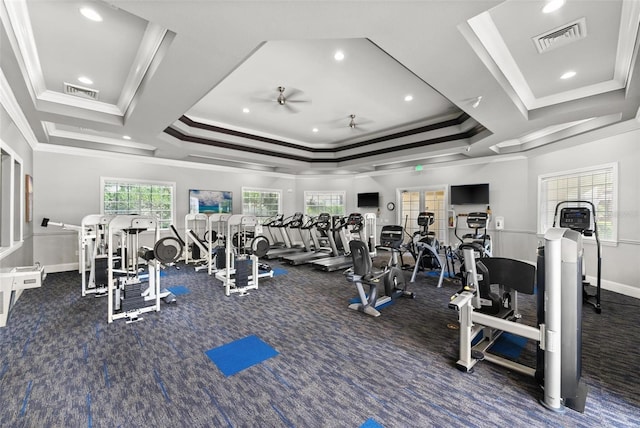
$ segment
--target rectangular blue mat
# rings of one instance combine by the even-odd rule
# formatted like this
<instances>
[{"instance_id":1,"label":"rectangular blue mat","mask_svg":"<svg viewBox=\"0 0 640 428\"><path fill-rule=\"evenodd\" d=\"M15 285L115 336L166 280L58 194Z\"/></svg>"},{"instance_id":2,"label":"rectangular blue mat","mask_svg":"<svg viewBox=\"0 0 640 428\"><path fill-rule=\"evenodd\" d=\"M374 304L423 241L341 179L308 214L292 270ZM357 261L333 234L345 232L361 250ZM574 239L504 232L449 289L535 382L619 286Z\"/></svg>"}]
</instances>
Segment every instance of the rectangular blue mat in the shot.
<instances>
[{"instance_id":1,"label":"rectangular blue mat","mask_svg":"<svg viewBox=\"0 0 640 428\"><path fill-rule=\"evenodd\" d=\"M514 359L514 360L518 358L527 342L526 338L506 332L504 332L489 349L492 353L501 355L507 358Z\"/></svg>"},{"instance_id":2,"label":"rectangular blue mat","mask_svg":"<svg viewBox=\"0 0 640 428\"><path fill-rule=\"evenodd\" d=\"M274 276L284 275L288 273L289 272L285 269L276 267L272 269L273 273L273 277Z\"/></svg>"},{"instance_id":3,"label":"rectangular blue mat","mask_svg":"<svg viewBox=\"0 0 640 428\"><path fill-rule=\"evenodd\" d=\"M180 295L189 294L190 292L188 288L182 285L176 285L178 286L167 287L167 291L168 290L172 293L177 296Z\"/></svg>"},{"instance_id":4,"label":"rectangular blue mat","mask_svg":"<svg viewBox=\"0 0 640 428\"><path fill-rule=\"evenodd\" d=\"M230 376L272 357L278 355L278 352L255 335L252 335L204 352L217 366L226 377Z\"/></svg>"}]
</instances>

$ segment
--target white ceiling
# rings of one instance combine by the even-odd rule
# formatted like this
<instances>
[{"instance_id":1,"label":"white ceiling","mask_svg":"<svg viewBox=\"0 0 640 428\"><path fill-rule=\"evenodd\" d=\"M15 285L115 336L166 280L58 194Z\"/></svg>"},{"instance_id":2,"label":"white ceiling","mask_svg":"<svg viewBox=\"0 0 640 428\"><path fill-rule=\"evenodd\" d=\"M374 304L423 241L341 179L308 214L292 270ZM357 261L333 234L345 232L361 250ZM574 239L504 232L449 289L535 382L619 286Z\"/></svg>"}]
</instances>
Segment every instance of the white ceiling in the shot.
<instances>
[{"instance_id":1,"label":"white ceiling","mask_svg":"<svg viewBox=\"0 0 640 428\"><path fill-rule=\"evenodd\" d=\"M565 140L569 136L636 117L640 105L637 66L639 0L569 0L556 13L541 13L546 1L319 1L112 1L4 0L0 9L3 29L0 42L2 71L42 147L73 147L290 173L359 172L520 152ZM574 23L579 33L551 39L551 49L539 54L535 38ZM96 93L96 99L63 93L65 82ZM88 4L103 16L103 22L88 21L78 10ZM278 87L284 87L285 105L277 103ZM559 77L568 70L576 71L575 78L564 80ZM92 78L92 85L78 82L80 74ZM338 49L344 53L343 61L333 59ZM355 127L348 126L354 114Z\"/></svg>"}]
</instances>

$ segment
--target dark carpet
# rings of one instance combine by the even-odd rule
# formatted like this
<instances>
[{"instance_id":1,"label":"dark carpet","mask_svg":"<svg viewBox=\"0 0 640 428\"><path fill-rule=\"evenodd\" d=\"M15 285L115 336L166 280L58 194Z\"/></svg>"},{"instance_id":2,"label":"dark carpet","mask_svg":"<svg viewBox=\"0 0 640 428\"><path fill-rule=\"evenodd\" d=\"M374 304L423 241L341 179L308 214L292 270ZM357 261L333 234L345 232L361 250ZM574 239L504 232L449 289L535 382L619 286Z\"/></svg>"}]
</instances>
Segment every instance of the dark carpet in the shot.
<instances>
[{"instance_id":1,"label":"dark carpet","mask_svg":"<svg viewBox=\"0 0 640 428\"><path fill-rule=\"evenodd\" d=\"M328 273L304 267L273 264L282 274L260 281L260 288L245 296L225 296L220 281L186 266L166 268L161 287L184 287L176 305L163 305L161 312L144 314L144 321L128 324L121 320L107 324L107 298L81 297L80 275L76 272L49 274L42 288L27 290L16 304L6 327L0 330L0 427L354 427L379 425L386 427L503 427L540 426L563 427L640 427L640 329L639 301L603 290L602 315L585 306L583 329L583 377L590 389L584 414L569 409L563 414L553 413L537 403L542 394L535 380L482 361L471 374L454 369L458 348L457 313L447 308L448 299L459 288L449 280L439 289L434 286L436 279L423 274L411 288L417 299L402 299L382 310L382 317L373 318L346 308L357 290L340 272ZM227 377L204 352L255 334L278 354ZM534 323L534 297L525 296L519 300L526 324ZM520 354L522 359L534 360L535 343L527 343Z\"/></svg>"}]
</instances>

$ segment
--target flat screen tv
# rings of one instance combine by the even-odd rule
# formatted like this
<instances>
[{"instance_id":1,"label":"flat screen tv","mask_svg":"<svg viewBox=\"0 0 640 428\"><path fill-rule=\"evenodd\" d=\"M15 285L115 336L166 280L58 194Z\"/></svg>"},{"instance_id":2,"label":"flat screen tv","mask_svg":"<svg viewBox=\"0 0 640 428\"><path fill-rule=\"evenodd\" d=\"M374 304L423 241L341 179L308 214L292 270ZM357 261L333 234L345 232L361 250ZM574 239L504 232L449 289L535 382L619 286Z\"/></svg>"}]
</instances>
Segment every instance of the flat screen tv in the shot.
<instances>
[{"instance_id":1,"label":"flat screen tv","mask_svg":"<svg viewBox=\"0 0 640 428\"><path fill-rule=\"evenodd\" d=\"M468 205L472 204L485 205L489 205L489 184L474 184L470 185L452 185L450 188L450 205Z\"/></svg>"},{"instance_id":2,"label":"flat screen tv","mask_svg":"<svg viewBox=\"0 0 640 428\"><path fill-rule=\"evenodd\" d=\"M369 207L379 207L379 192L372 192L368 193L357 193L357 207L360 207L364 208Z\"/></svg>"}]
</instances>

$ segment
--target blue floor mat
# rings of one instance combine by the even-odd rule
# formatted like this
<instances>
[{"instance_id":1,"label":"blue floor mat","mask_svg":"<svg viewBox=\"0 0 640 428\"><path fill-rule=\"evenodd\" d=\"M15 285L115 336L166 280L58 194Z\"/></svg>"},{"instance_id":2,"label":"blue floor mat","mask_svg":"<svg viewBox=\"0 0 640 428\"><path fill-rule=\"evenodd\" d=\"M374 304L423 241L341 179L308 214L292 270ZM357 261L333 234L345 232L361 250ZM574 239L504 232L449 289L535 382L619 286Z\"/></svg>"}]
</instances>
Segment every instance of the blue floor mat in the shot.
<instances>
[{"instance_id":1,"label":"blue floor mat","mask_svg":"<svg viewBox=\"0 0 640 428\"><path fill-rule=\"evenodd\" d=\"M172 293L177 296L180 295L189 294L190 292L188 288L182 285L176 285L178 286L167 287L166 289L170 291Z\"/></svg>"},{"instance_id":2,"label":"blue floor mat","mask_svg":"<svg viewBox=\"0 0 640 428\"><path fill-rule=\"evenodd\" d=\"M230 376L272 357L278 355L278 352L255 335L252 335L204 352L217 366L226 377Z\"/></svg>"},{"instance_id":3,"label":"blue floor mat","mask_svg":"<svg viewBox=\"0 0 640 428\"><path fill-rule=\"evenodd\" d=\"M372 418L370 418L361 425L360 428L382 428L384 427Z\"/></svg>"},{"instance_id":4,"label":"blue floor mat","mask_svg":"<svg viewBox=\"0 0 640 428\"><path fill-rule=\"evenodd\" d=\"M519 357L527 342L527 338L519 336L506 332L504 332L489 349L490 352L501 355L507 358L515 360Z\"/></svg>"},{"instance_id":5,"label":"blue floor mat","mask_svg":"<svg viewBox=\"0 0 640 428\"><path fill-rule=\"evenodd\" d=\"M273 273L273 277L274 276L284 275L288 273L289 272L285 269L276 267L272 269Z\"/></svg>"}]
</instances>

